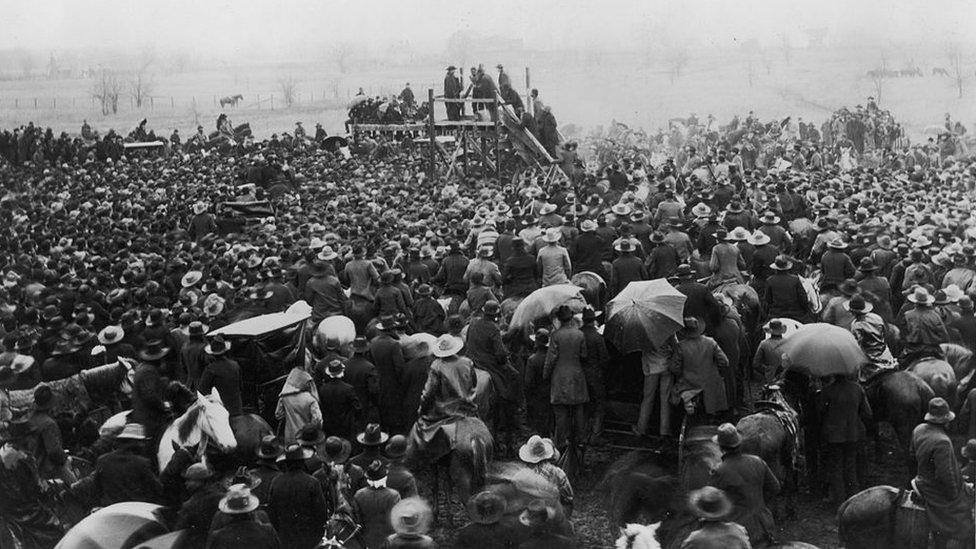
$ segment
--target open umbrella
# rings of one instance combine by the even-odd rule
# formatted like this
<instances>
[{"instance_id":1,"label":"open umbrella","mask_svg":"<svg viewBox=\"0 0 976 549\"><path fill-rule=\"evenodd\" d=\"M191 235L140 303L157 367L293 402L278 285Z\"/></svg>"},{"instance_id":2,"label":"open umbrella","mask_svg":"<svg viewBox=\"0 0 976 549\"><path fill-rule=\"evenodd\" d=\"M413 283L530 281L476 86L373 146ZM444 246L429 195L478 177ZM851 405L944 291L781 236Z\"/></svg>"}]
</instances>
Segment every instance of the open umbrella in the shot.
<instances>
[{"instance_id":1,"label":"open umbrella","mask_svg":"<svg viewBox=\"0 0 976 549\"><path fill-rule=\"evenodd\" d=\"M68 531L56 546L56 549L111 549L132 548L147 540L167 533L168 529L161 516L162 506L143 502L122 502L105 507L86 517Z\"/></svg>"},{"instance_id":2,"label":"open umbrella","mask_svg":"<svg viewBox=\"0 0 976 549\"><path fill-rule=\"evenodd\" d=\"M769 324L773 320L779 320L784 325L785 329L783 336L784 339L790 336L798 330L798 329L804 325L800 322L790 318L781 318L777 319L772 319L762 326L764 333L764 339L770 339Z\"/></svg>"},{"instance_id":3,"label":"open umbrella","mask_svg":"<svg viewBox=\"0 0 976 549\"><path fill-rule=\"evenodd\" d=\"M188 546L190 538L188 528L179 530L155 537L138 545L135 549L177 549Z\"/></svg>"},{"instance_id":4,"label":"open umbrella","mask_svg":"<svg viewBox=\"0 0 976 549\"><path fill-rule=\"evenodd\" d=\"M789 367L804 371L815 377L820 377L835 374L855 374L860 366L868 360L855 338L848 330L831 324L821 323L803 325L786 340L780 348L789 363Z\"/></svg>"},{"instance_id":5,"label":"open umbrella","mask_svg":"<svg viewBox=\"0 0 976 549\"><path fill-rule=\"evenodd\" d=\"M580 312L585 308L586 303L582 295L582 288L572 284L557 284L537 289L519 303L513 314L509 327L522 327L537 319L548 315L556 308L562 305L567 305L576 313Z\"/></svg>"},{"instance_id":6,"label":"open umbrella","mask_svg":"<svg viewBox=\"0 0 976 549\"><path fill-rule=\"evenodd\" d=\"M341 346L352 343L356 334L356 330L354 322L348 317L341 315L336 315L323 319L318 325L314 339L314 344L320 348L324 348L324 344L328 338L336 338Z\"/></svg>"},{"instance_id":7,"label":"open umbrella","mask_svg":"<svg viewBox=\"0 0 976 549\"><path fill-rule=\"evenodd\" d=\"M683 312L686 296L677 290L664 279L631 282L615 297L607 304L607 320L604 336L610 340L621 353L650 350L658 347L684 326Z\"/></svg>"}]
</instances>

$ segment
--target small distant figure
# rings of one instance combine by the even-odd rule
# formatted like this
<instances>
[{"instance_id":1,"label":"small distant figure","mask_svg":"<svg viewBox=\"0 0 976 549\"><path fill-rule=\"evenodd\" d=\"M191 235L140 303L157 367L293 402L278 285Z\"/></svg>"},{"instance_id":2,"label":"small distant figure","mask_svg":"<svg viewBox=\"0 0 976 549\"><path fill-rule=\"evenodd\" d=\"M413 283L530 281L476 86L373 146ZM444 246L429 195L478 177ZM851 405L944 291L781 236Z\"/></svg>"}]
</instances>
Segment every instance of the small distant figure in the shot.
<instances>
[{"instance_id":1,"label":"small distant figure","mask_svg":"<svg viewBox=\"0 0 976 549\"><path fill-rule=\"evenodd\" d=\"M503 64L499 64L495 67L499 70L497 82L499 87L507 86L511 86L509 75L504 72Z\"/></svg>"},{"instance_id":2,"label":"small distant figure","mask_svg":"<svg viewBox=\"0 0 976 549\"><path fill-rule=\"evenodd\" d=\"M409 81L405 86L405 87L399 95L399 99L408 106L411 107L415 106L415 98L414 93L411 88Z\"/></svg>"},{"instance_id":3,"label":"small distant figure","mask_svg":"<svg viewBox=\"0 0 976 549\"><path fill-rule=\"evenodd\" d=\"M360 87L356 95L357 96L362 96L366 95L363 88L361 87Z\"/></svg>"},{"instance_id":4,"label":"small distant figure","mask_svg":"<svg viewBox=\"0 0 976 549\"><path fill-rule=\"evenodd\" d=\"M456 68L453 64L447 67L447 73L444 79L444 97L447 99L459 99L462 91L462 84L460 78L455 74ZM446 105L448 120L456 121L461 119L462 107L461 103L448 102Z\"/></svg>"},{"instance_id":5,"label":"small distant figure","mask_svg":"<svg viewBox=\"0 0 976 549\"><path fill-rule=\"evenodd\" d=\"M303 141L306 139L307 135L301 121L298 121L295 123L296 127L294 131L294 137L296 141Z\"/></svg>"},{"instance_id":6,"label":"small distant figure","mask_svg":"<svg viewBox=\"0 0 976 549\"><path fill-rule=\"evenodd\" d=\"M178 129L174 129L170 137L170 142L172 147L181 147L182 141Z\"/></svg>"},{"instance_id":7,"label":"small distant figure","mask_svg":"<svg viewBox=\"0 0 976 549\"><path fill-rule=\"evenodd\" d=\"M88 140L97 138L96 137L90 125L88 123L86 118L82 125L81 132L82 138Z\"/></svg>"},{"instance_id":8,"label":"small distant figure","mask_svg":"<svg viewBox=\"0 0 976 549\"><path fill-rule=\"evenodd\" d=\"M316 123L316 129L314 139L317 143L322 143L328 136L327 131L323 127L321 123Z\"/></svg>"}]
</instances>

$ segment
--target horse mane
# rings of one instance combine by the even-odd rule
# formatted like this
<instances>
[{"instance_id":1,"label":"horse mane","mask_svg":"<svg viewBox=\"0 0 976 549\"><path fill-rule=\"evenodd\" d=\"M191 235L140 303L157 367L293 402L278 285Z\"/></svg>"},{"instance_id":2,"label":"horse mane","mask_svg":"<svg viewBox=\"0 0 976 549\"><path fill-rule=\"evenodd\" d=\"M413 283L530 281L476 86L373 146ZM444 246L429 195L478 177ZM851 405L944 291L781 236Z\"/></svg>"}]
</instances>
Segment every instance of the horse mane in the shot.
<instances>
[{"instance_id":1,"label":"horse mane","mask_svg":"<svg viewBox=\"0 0 976 549\"><path fill-rule=\"evenodd\" d=\"M203 406L199 404L195 404L190 406L184 414L184 415L177 419L177 433L180 442L188 440L199 419L200 414L203 413Z\"/></svg>"}]
</instances>

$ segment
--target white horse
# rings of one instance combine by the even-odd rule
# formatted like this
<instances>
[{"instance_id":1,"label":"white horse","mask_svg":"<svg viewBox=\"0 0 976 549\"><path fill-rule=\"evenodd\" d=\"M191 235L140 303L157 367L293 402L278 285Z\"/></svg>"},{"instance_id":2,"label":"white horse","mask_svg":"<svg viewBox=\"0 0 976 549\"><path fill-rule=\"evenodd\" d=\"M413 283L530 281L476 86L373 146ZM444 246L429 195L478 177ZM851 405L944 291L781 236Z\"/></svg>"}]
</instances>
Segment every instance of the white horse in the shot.
<instances>
[{"instance_id":1,"label":"white horse","mask_svg":"<svg viewBox=\"0 0 976 549\"><path fill-rule=\"evenodd\" d=\"M615 541L615 549L661 549L661 545L656 538L656 533L660 526L660 522L648 525L628 523L626 527L620 528L621 536Z\"/></svg>"},{"instance_id":2,"label":"white horse","mask_svg":"<svg viewBox=\"0 0 976 549\"><path fill-rule=\"evenodd\" d=\"M224 453L230 453L236 449L237 441L232 430L228 411L223 405L218 391L212 388L210 396L206 396L198 392L196 402L190 405L184 414L177 418L166 427L160 439L157 451L158 464L160 472L164 469L174 454L173 444L183 447L201 444L200 453L204 450L202 442L215 445ZM109 418L100 428L100 436L113 437L123 430L129 411L123 411Z\"/></svg>"}]
</instances>

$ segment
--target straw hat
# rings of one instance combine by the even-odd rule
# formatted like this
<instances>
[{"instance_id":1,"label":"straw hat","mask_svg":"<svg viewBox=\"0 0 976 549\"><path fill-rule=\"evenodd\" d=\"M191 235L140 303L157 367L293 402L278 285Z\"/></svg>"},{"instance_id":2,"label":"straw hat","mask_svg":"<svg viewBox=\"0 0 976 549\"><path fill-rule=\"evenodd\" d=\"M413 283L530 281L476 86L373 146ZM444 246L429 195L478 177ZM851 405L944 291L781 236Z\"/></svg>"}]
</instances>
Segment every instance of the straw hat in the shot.
<instances>
[{"instance_id":1,"label":"straw hat","mask_svg":"<svg viewBox=\"0 0 976 549\"><path fill-rule=\"evenodd\" d=\"M181 286L184 288L188 288L193 286L197 284L201 281L203 277L203 272L194 270L186 273L181 279Z\"/></svg>"},{"instance_id":2,"label":"straw hat","mask_svg":"<svg viewBox=\"0 0 976 549\"><path fill-rule=\"evenodd\" d=\"M549 445L538 435L534 435L528 439L528 441L519 448L519 458L526 463L535 464L553 457L554 453L553 448Z\"/></svg>"},{"instance_id":3,"label":"straw hat","mask_svg":"<svg viewBox=\"0 0 976 549\"><path fill-rule=\"evenodd\" d=\"M105 345L109 345L121 342L125 335L125 332L121 326L108 326L99 331L97 338L100 344Z\"/></svg>"},{"instance_id":4,"label":"straw hat","mask_svg":"<svg viewBox=\"0 0 976 549\"><path fill-rule=\"evenodd\" d=\"M250 489L243 485L232 485L226 494L220 501L218 505L220 511L227 514L242 514L254 511L259 505L259 500L256 496L252 495Z\"/></svg>"},{"instance_id":5,"label":"straw hat","mask_svg":"<svg viewBox=\"0 0 976 549\"><path fill-rule=\"evenodd\" d=\"M931 295L925 287L917 286L912 294L910 294L907 298L910 302L921 305L932 305L935 301L934 296Z\"/></svg>"},{"instance_id":6,"label":"straw hat","mask_svg":"<svg viewBox=\"0 0 976 549\"><path fill-rule=\"evenodd\" d=\"M409 536L417 536L426 534L429 530L433 515L430 507L425 500L419 497L409 497L396 503L390 512L390 520L394 531L398 534Z\"/></svg>"},{"instance_id":7,"label":"straw hat","mask_svg":"<svg viewBox=\"0 0 976 549\"><path fill-rule=\"evenodd\" d=\"M755 246L759 246L767 244L772 240L767 234L762 231L757 229L748 237L747 242Z\"/></svg>"},{"instance_id":8,"label":"straw hat","mask_svg":"<svg viewBox=\"0 0 976 549\"><path fill-rule=\"evenodd\" d=\"M471 497L467 503L467 512L472 522L479 524L493 524L499 522L504 515L506 508L506 503L503 497L493 492L487 491L483 491Z\"/></svg>"}]
</instances>

